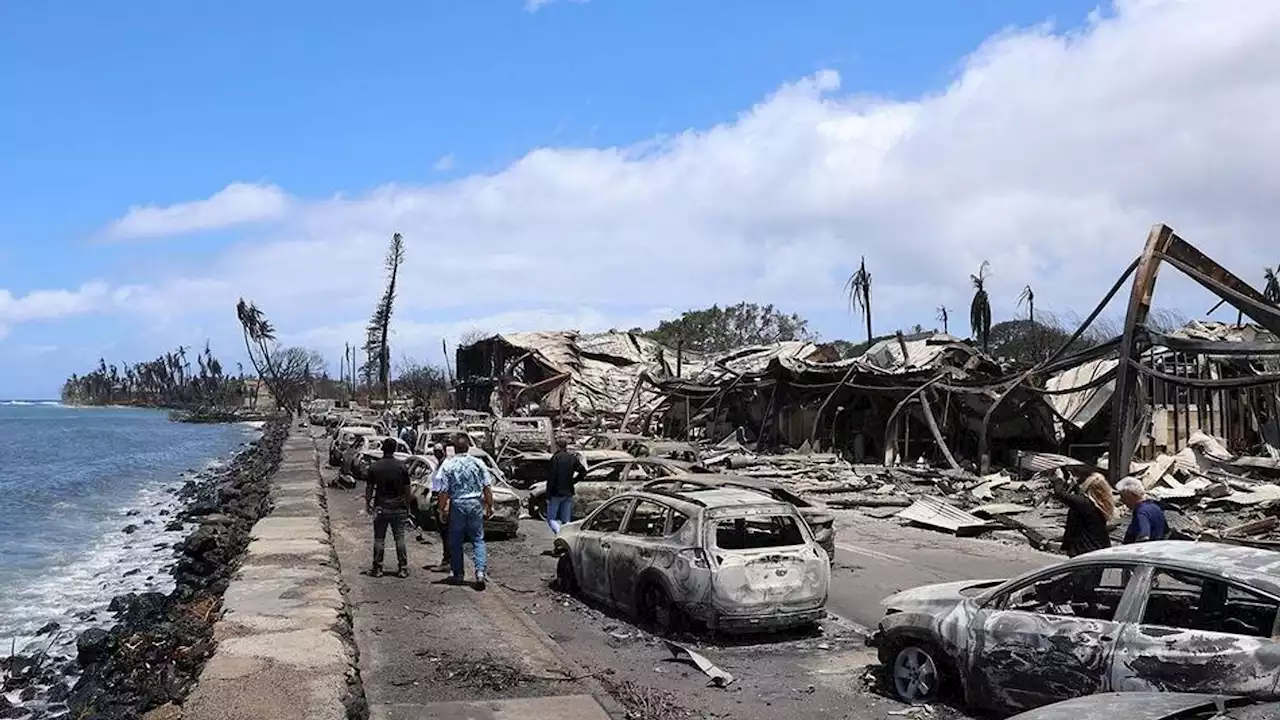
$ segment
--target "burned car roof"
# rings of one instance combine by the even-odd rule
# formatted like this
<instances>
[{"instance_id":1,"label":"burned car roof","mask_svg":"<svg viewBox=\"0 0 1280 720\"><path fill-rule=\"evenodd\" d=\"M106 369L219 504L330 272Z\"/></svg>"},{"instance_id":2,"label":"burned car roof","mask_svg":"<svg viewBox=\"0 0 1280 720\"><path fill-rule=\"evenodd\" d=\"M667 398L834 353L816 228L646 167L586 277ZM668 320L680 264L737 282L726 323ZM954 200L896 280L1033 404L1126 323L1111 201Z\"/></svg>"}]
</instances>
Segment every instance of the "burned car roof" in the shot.
<instances>
[{"instance_id":1,"label":"burned car roof","mask_svg":"<svg viewBox=\"0 0 1280 720\"><path fill-rule=\"evenodd\" d=\"M1158 541L1123 545L1096 551L1077 557L1077 561L1128 561L1138 563L1154 563L1246 582L1264 591L1280 596L1280 552L1220 543L1181 541Z\"/></svg>"},{"instance_id":2,"label":"burned car roof","mask_svg":"<svg viewBox=\"0 0 1280 720\"><path fill-rule=\"evenodd\" d=\"M1009 720L1109 720L1113 718L1123 718L1127 720L1165 720L1184 717L1183 713L1201 709L1212 709L1218 701L1228 702L1232 699L1214 695L1175 693L1132 692L1128 693L1103 693L1076 698L1033 710L1015 716ZM1223 719L1272 717L1271 715L1253 714L1253 709L1234 711ZM1269 703L1265 706L1255 706L1258 710L1269 711L1280 717L1280 704Z\"/></svg>"}]
</instances>

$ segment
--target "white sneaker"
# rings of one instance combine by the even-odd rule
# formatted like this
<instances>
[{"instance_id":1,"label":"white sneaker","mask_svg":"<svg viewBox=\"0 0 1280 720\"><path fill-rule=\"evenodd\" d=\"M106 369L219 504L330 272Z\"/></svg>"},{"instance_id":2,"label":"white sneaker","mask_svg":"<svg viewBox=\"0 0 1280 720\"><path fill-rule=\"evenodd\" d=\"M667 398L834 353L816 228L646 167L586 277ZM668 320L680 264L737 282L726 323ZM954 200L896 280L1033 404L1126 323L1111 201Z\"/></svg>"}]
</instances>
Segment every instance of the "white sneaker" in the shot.
<instances>
[{"instance_id":1,"label":"white sneaker","mask_svg":"<svg viewBox=\"0 0 1280 720\"><path fill-rule=\"evenodd\" d=\"M487 576L485 572L476 572L476 590L484 590L486 586L487 582Z\"/></svg>"}]
</instances>

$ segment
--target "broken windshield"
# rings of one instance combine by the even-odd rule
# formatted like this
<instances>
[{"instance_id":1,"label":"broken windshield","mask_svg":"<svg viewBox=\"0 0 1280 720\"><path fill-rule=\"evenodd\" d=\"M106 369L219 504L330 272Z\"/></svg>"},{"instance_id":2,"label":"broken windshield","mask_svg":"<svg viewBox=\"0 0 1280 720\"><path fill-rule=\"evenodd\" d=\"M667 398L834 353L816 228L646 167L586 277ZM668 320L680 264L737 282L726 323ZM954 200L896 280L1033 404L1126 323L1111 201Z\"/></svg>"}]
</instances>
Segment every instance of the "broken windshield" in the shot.
<instances>
[{"instance_id":1,"label":"broken windshield","mask_svg":"<svg viewBox=\"0 0 1280 720\"><path fill-rule=\"evenodd\" d=\"M762 515L748 518L727 518L715 521L711 529L716 547L723 550L754 550L770 548L804 545L806 541L804 534L795 518L789 515Z\"/></svg>"}]
</instances>

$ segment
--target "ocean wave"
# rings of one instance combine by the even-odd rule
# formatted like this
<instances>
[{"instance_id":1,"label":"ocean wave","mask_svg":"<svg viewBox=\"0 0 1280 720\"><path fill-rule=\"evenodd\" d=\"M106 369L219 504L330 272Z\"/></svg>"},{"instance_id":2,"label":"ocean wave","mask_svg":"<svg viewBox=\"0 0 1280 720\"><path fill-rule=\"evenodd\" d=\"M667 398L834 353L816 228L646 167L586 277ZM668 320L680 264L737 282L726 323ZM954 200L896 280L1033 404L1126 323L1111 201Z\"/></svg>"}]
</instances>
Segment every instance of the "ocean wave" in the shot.
<instances>
[{"instance_id":1,"label":"ocean wave","mask_svg":"<svg viewBox=\"0 0 1280 720\"><path fill-rule=\"evenodd\" d=\"M22 407L31 406L62 406L61 401L45 400L0 400L0 406L18 406Z\"/></svg>"}]
</instances>

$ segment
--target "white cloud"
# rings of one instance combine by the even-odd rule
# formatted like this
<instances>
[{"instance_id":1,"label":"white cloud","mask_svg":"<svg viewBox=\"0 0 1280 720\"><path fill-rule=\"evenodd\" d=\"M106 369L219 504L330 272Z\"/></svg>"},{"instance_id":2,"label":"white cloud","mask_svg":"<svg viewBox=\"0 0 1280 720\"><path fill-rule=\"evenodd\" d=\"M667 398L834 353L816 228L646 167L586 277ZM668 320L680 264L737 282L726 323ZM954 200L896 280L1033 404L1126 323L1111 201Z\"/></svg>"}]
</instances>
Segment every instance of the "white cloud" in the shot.
<instances>
[{"instance_id":1,"label":"white cloud","mask_svg":"<svg viewBox=\"0 0 1280 720\"><path fill-rule=\"evenodd\" d=\"M126 215L112 222L106 232L106 238L118 240L155 238L227 228L243 224L270 221L283 217L289 208L290 198L278 186L235 182L206 199L163 206L150 205L130 207Z\"/></svg>"},{"instance_id":2,"label":"white cloud","mask_svg":"<svg viewBox=\"0 0 1280 720\"><path fill-rule=\"evenodd\" d=\"M525 4L524 7L526 12L533 13L544 7L560 0L525 0ZM588 2L588 0L567 0L571 2L583 3Z\"/></svg>"},{"instance_id":3,"label":"white cloud","mask_svg":"<svg viewBox=\"0 0 1280 720\"><path fill-rule=\"evenodd\" d=\"M948 304L960 320L970 296L968 277L984 259L992 262L991 290L997 317L1012 314L1020 287L1033 283L1039 306L1087 311L1140 249L1150 224L1164 222L1253 282L1264 261L1274 265L1280 177L1271 159L1280 154L1273 118L1280 112L1280 4L1236 0L1125 0L1071 34L1040 27L993 37L960 65L954 83L935 94L896 102L863 97L828 70L785 86L731 122L621 148L537 148L501 172L427 185L389 185L355 196L291 202L276 188L278 227L250 233L218 261L150 286L129 288L116 302L184 326L185 318L207 318L207 327L233 323L228 309L241 294L258 302L284 331L318 345L358 336L382 289L382 254L392 231L405 234L408 250L394 323L405 353L432 337L455 334L469 318L507 318L510 330L576 324L625 327L654 308L685 308L746 299L826 319L825 335L858 334L839 289L861 255L875 278L876 328L932 325L936 305ZM175 210L213 204L213 199L160 210L148 227L201 227L239 213ZM1160 305L1182 286L1161 280ZM1174 298L1194 311L1213 304Z\"/></svg>"},{"instance_id":4,"label":"white cloud","mask_svg":"<svg viewBox=\"0 0 1280 720\"><path fill-rule=\"evenodd\" d=\"M456 157L451 153L440 157L433 166L435 170L442 172L446 172L451 170L455 167Z\"/></svg>"},{"instance_id":5,"label":"white cloud","mask_svg":"<svg viewBox=\"0 0 1280 720\"><path fill-rule=\"evenodd\" d=\"M17 298L8 290L0 288L0 325L12 325L20 323L50 320L104 310L110 298L110 290L105 282L90 282L75 290L35 290Z\"/></svg>"}]
</instances>

